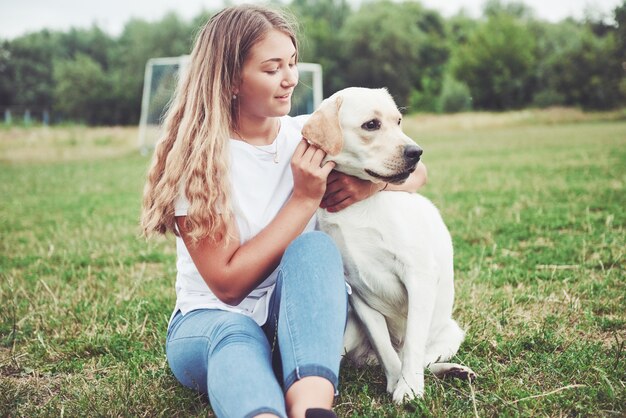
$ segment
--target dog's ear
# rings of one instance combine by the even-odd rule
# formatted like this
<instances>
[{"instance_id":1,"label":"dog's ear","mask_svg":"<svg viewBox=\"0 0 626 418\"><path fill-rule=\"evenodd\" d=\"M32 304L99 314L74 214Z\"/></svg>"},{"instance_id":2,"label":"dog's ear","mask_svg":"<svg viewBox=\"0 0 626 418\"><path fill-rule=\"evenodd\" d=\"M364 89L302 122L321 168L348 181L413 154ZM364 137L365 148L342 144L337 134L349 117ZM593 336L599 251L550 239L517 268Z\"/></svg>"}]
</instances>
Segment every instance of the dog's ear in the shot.
<instances>
[{"instance_id":1,"label":"dog's ear","mask_svg":"<svg viewBox=\"0 0 626 418\"><path fill-rule=\"evenodd\" d=\"M304 125L302 131L302 135L311 143L319 147L329 155L337 155L341 150L343 146L343 134L339 120L339 112L342 102L342 98L338 96L335 98L323 102L319 109L312 114Z\"/></svg>"}]
</instances>

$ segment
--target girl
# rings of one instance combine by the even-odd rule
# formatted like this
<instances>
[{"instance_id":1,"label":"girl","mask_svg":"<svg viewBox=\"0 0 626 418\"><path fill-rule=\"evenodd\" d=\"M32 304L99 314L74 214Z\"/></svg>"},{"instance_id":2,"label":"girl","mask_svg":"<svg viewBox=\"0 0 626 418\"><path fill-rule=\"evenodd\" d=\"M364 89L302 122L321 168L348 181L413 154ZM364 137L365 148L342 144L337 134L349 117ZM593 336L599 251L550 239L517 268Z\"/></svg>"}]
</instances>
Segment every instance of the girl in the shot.
<instances>
[{"instance_id":1,"label":"girl","mask_svg":"<svg viewBox=\"0 0 626 418\"><path fill-rule=\"evenodd\" d=\"M212 17L197 37L186 76L182 79L165 120L163 136L156 149L145 187L141 224L145 234L173 232L176 236L177 256L176 305L168 327L166 349L168 362L175 377L184 385L207 394L217 417L329 417L337 385L347 307L347 297L340 255L330 238L315 230L315 210L320 206L335 211L376 192L381 186L332 172L333 162L320 165L326 153L301 139L301 125L288 115L292 93L298 81L297 67L298 47L293 26L280 12L257 6L246 5L228 8ZM402 188L414 191L425 181L423 165Z\"/></svg>"}]
</instances>

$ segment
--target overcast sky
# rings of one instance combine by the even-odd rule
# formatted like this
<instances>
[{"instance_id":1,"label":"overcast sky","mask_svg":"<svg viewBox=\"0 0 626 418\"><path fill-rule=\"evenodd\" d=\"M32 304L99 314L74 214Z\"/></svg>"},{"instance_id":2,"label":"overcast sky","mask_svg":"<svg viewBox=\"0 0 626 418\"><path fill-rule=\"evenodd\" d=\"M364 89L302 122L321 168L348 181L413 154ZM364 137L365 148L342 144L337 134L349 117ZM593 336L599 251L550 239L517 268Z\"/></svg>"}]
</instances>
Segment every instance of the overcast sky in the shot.
<instances>
[{"instance_id":1,"label":"overcast sky","mask_svg":"<svg viewBox=\"0 0 626 418\"><path fill-rule=\"evenodd\" d=\"M202 9L215 10L221 7L223 0L37 0L0 0L0 38L10 39L28 32L37 31L44 28L66 30L72 27L87 28L95 23L110 35L118 35L127 21L133 17L142 18L150 21L159 19L169 11L176 11L183 19L189 19L197 15ZM621 3L621 0L524 0L535 12L539 18L554 21L558 21L570 16L581 19L589 9L608 17L614 8ZM445 16L453 15L462 8L471 16L479 16L484 0L422 0L422 4L430 8L438 10ZM360 0L352 0L351 3L357 4ZM244 1L233 1L239 3Z\"/></svg>"}]
</instances>

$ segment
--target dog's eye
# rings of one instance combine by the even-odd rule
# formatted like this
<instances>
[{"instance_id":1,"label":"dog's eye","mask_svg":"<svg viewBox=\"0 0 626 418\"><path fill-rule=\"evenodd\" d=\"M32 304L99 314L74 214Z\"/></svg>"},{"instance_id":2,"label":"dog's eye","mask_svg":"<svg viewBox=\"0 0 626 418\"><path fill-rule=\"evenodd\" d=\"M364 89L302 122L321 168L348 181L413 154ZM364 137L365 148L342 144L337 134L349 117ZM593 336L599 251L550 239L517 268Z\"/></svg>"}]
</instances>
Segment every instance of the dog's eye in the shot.
<instances>
[{"instance_id":1,"label":"dog's eye","mask_svg":"<svg viewBox=\"0 0 626 418\"><path fill-rule=\"evenodd\" d=\"M370 131L372 131L380 129L381 125L381 123L378 119L374 119L364 123L362 126L363 129Z\"/></svg>"}]
</instances>

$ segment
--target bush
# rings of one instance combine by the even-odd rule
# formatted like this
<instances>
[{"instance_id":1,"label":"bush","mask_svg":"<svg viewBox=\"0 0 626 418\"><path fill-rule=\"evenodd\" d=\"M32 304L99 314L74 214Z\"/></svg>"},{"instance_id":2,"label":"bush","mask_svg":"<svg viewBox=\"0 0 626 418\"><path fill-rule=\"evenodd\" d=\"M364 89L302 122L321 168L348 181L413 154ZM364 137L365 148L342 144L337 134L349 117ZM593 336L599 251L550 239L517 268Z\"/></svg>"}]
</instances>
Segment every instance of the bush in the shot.
<instances>
[{"instance_id":1,"label":"bush","mask_svg":"<svg viewBox=\"0 0 626 418\"><path fill-rule=\"evenodd\" d=\"M449 113L468 111L472 110L472 99L469 87L464 83L448 76L444 81L441 93L438 100L438 112Z\"/></svg>"},{"instance_id":2,"label":"bush","mask_svg":"<svg viewBox=\"0 0 626 418\"><path fill-rule=\"evenodd\" d=\"M534 95L533 100L533 106L541 108L547 108L553 106L562 106L566 104L566 97L562 94L554 90L550 89L548 90L541 91Z\"/></svg>"}]
</instances>

